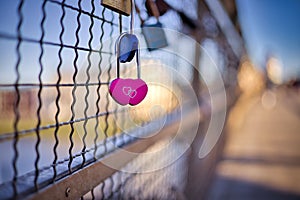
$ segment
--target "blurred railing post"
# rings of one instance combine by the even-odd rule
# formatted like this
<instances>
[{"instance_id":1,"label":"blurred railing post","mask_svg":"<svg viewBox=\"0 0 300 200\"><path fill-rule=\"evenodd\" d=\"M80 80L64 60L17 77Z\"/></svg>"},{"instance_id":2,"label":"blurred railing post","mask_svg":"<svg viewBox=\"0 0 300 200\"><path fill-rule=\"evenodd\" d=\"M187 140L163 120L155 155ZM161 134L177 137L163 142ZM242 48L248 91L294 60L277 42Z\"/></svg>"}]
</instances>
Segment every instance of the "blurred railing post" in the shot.
<instances>
[{"instance_id":1,"label":"blurred railing post","mask_svg":"<svg viewBox=\"0 0 300 200\"><path fill-rule=\"evenodd\" d=\"M184 192L187 199L205 199L214 175L215 167L221 151L222 151L224 142L224 134L223 132L217 143L210 153L204 158L200 159L198 156L199 150L203 142L210 120L210 115L208 114L207 116L203 117L201 122L200 122L197 134L191 146L191 151L189 161L189 167L186 187ZM224 54L230 61L235 60L234 65L238 62L240 54L239 54L243 47L239 37L234 37L241 46L236 47L229 43L229 40L226 28L220 25L220 21L216 19L214 8L210 5L208 5L208 1L204 0L198 0L197 11L198 15L198 19L197 21L198 27L194 34L194 37L197 42L195 49L193 80L192 84L195 92L198 97L200 106L201 108L201 92L204 87L201 83L200 76L200 67L201 47L202 41L206 38L210 38L210 35L206 33L203 20L205 16L211 16L216 20L218 32L218 35L211 38L219 45L219 48L224 48ZM228 105L225 107L220 109L227 109ZM234 30L230 30L231 33L236 31ZM229 64L225 67L228 67L233 64ZM220 4L214 3L218 6Z\"/></svg>"},{"instance_id":2,"label":"blurred railing post","mask_svg":"<svg viewBox=\"0 0 300 200\"><path fill-rule=\"evenodd\" d=\"M198 159L198 153L204 137L205 130L207 125L206 120L199 123L198 132L191 146L191 152L189 160L189 167L188 172L187 183L185 191L185 195L187 199L202 199L203 196L198 195L203 193L201 192L204 187L203 183L204 183L207 177L204 177L202 171L206 171L207 167L203 166L207 161ZM203 25L202 21L204 14L208 12L208 10L203 0L198 0L197 7L198 18L197 20L198 28L195 30L194 37L197 42L195 46L195 52L193 74L193 79L192 83L194 91L200 101L201 86L200 75L200 67L201 45L201 41L205 38L205 34Z\"/></svg>"},{"instance_id":3,"label":"blurred railing post","mask_svg":"<svg viewBox=\"0 0 300 200\"><path fill-rule=\"evenodd\" d=\"M194 37L196 41L194 59L193 77L192 84L194 90L197 97L199 97L200 91L200 72L199 74L200 68L200 64L201 48L200 46L201 42L205 36L205 33L202 25L201 20L205 11L204 4L202 0L199 0L197 4L197 13L198 17L197 22L198 27L197 28L194 32Z\"/></svg>"}]
</instances>

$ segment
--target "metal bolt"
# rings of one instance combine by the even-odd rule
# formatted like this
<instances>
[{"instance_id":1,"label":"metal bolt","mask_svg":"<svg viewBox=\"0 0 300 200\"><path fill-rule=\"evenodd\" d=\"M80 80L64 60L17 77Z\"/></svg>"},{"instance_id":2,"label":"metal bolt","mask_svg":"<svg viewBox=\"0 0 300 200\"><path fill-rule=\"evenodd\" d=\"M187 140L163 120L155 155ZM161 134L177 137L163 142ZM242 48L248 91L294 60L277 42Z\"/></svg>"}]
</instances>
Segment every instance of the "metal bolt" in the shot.
<instances>
[{"instance_id":1,"label":"metal bolt","mask_svg":"<svg viewBox=\"0 0 300 200\"><path fill-rule=\"evenodd\" d=\"M71 188L69 186L67 189L66 187L65 193L66 197L69 197L71 190Z\"/></svg>"}]
</instances>

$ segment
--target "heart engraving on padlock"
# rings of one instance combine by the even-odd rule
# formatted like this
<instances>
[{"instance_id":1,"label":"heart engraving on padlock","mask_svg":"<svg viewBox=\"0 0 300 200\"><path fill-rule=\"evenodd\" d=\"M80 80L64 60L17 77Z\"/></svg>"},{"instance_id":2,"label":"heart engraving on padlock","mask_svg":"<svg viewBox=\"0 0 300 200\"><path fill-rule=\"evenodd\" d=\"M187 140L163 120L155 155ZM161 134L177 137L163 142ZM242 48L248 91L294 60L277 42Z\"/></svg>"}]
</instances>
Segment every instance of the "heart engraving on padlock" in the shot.
<instances>
[{"instance_id":1,"label":"heart engraving on padlock","mask_svg":"<svg viewBox=\"0 0 300 200\"><path fill-rule=\"evenodd\" d=\"M111 82L109 89L109 91L113 99L117 102L122 105L126 105L128 104L133 106L138 104L142 101L143 101L147 94L148 90L147 84L141 79L127 79L117 78Z\"/></svg>"},{"instance_id":2,"label":"heart engraving on padlock","mask_svg":"<svg viewBox=\"0 0 300 200\"><path fill-rule=\"evenodd\" d=\"M131 90L129 94L129 97L132 98L130 99L135 98L136 94L137 96L137 91L135 90Z\"/></svg>"},{"instance_id":3,"label":"heart engraving on padlock","mask_svg":"<svg viewBox=\"0 0 300 200\"><path fill-rule=\"evenodd\" d=\"M124 94L129 96L130 98L134 98L136 95L137 93L138 92L130 87L128 87L124 86L122 90Z\"/></svg>"},{"instance_id":4,"label":"heart engraving on padlock","mask_svg":"<svg viewBox=\"0 0 300 200\"><path fill-rule=\"evenodd\" d=\"M130 92L131 94L132 89L133 88L129 87L124 86L122 90L124 92L122 93L128 96L129 96Z\"/></svg>"}]
</instances>

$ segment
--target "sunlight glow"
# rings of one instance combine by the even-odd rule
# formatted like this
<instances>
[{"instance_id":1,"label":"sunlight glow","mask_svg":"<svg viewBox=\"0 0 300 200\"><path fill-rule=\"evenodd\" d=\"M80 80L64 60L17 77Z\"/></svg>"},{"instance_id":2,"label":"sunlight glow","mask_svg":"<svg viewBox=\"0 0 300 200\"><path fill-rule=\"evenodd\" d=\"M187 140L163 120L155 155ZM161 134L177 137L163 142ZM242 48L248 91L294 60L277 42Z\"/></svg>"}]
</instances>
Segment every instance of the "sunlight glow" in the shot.
<instances>
[{"instance_id":1,"label":"sunlight glow","mask_svg":"<svg viewBox=\"0 0 300 200\"><path fill-rule=\"evenodd\" d=\"M238 84L240 88L242 91L243 92L247 94L251 94L259 92L262 90L265 84L264 83L264 79L262 75L253 65L250 61L247 60L242 63L238 76Z\"/></svg>"},{"instance_id":2,"label":"sunlight glow","mask_svg":"<svg viewBox=\"0 0 300 200\"><path fill-rule=\"evenodd\" d=\"M279 60L273 57L269 59L267 63L267 72L268 76L273 83L277 84L281 84L283 80L282 79L283 76L282 65Z\"/></svg>"}]
</instances>

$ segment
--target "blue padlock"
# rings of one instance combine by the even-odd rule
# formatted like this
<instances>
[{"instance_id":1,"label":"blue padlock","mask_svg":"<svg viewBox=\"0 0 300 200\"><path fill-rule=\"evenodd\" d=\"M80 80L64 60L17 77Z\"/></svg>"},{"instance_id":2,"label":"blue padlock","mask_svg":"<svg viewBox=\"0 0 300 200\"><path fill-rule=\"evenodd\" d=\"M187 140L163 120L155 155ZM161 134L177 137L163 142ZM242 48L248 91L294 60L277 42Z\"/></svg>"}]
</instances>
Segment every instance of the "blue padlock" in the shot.
<instances>
[{"instance_id":1,"label":"blue padlock","mask_svg":"<svg viewBox=\"0 0 300 200\"><path fill-rule=\"evenodd\" d=\"M168 44L167 39L162 25L158 20L156 24L142 24L142 32L144 36L147 46L149 51L151 51L162 48L168 46Z\"/></svg>"},{"instance_id":2,"label":"blue padlock","mask_svg":"<svg viewBox=\"0 0 300 200\"><path fill-rule=\"evenodd\" d=\"M138 46L139 44L138 39L136 36L136 35L129 33L124 33L120 35L116 44L119 44L119 51L118 53L119 57L119 61L122 63L130 62L133 58L135 56L135 52L138 50Z\"/></svg>"},{"instance_id":3,"label":"blue padlock","mask_svg":"<svg viewBox=\"0 0 300 200\"><path fill-rule=\"evenodd\" d=\"M164 31L163 26L160 22L159 19L160 14L156 4L153 0L147 0L146 2L146 6L151 12L151 14L155 17L157 22L154 24L147 24L146 25L145 20L143 20L141 16L140 11L137 6L136 9L137 13L141 21L141 26L144 37L149 51L151 51L162 48L168 46L168 43L166 35Z\"/></svg>"},{"instance_id":4,"label":"blue padlock","mask_svg":"<svg viewBox=\"0 0 300 200\"><path fill-rule=\"evenodd\" d=\"M118 54L117 52L119 62L123 63L130 62L133 58L135 55L135 54L139 47L139 42L137 37L133 32L134 18L133 14L134 0L131 0L131 16L130 29L130 33L128 33L126 32L120 35L116 43L117 45L118 43L118 47L116 47L116 53L118 48Z\"/></svg>"}]
</instances>

